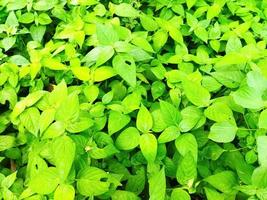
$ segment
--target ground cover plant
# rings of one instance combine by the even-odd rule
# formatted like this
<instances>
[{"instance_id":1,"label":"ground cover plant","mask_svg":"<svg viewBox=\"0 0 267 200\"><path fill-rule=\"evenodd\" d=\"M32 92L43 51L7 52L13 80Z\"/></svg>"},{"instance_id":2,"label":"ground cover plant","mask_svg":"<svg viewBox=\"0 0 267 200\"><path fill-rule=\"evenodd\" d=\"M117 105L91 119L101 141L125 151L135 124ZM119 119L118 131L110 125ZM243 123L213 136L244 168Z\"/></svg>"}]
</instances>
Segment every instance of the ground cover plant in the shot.
<instances>
[{"instance_id":1,"label":"ground cover plant","mask_svg":"<svg viewBox=\"0 0 267 200\"><path fill-rule=\"evenodd\" d=\"M47 199L62 200L107 199L122 200L267 200L267 62L267 0L66 0L0 0L0 200L43 200Z\"/></svg>"}]
</instances>

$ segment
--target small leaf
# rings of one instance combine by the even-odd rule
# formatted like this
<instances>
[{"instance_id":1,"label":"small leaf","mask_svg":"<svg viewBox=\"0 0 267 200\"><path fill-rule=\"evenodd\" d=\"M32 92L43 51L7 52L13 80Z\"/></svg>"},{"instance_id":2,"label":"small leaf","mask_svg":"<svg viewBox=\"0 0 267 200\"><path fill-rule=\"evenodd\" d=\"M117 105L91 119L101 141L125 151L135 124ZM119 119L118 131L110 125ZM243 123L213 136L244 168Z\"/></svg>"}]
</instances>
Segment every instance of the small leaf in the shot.
<instances>
[{"instance_id":1,"label":"small leaf","mask_svg":"<svg viewBox=\"0 0 267 200\"><path fill-rule=\"evenodd\" d=\"M139 145L139 141L140 135L139 131L134 127L129 127L120 133L115 142L115 144L118 149L125 150L129 150L133 149Z\"/></svg>"},{"instance_id":2,"label":"small leaf","mask_svg":"<svg viewBox=\"0 0 267 200\"><path fill-rule=\"evenodd\" d=\"M63 181L65 181L67 177L72 166L73 160L74 160L76 147L75 144L70 137L66 136L61 136L63 137L60 137L55 140L54 141L52 145L52 151L54 159L55 165L59 171L59 173L57 176L57 178L59 178Z\"/></svg>"},{"instance_id":3,"label":"small leaf","mask_svg":"<svg viewBox=\"0 0 267 200\"><path fill-rule=\"evenodd\" d=\"M33 25L30 27L30 31L31 37L32 37L34 41L41 42L45 33L46 29L46 26L37 26Z\"/></svg>"},{"instance_id":4,"label":"small leaf","mask_svg":"<svg viewBox=\"0 0 267 200\"><path fill-rule=\"evenodd\" d=\"M90 80L91 76L90 78L90 69L87 67L72 67L71 69L74 75L79 79L83 81L86 81Z\"/></svg>"},{"instance_id":5,"label":"small leaf","mask_svg":"<svg viewBox=\"0 0 267 200\"><path fill-rule=\"evenodd\" d=\"M188 80L184 80L183 83L183 88L186 96L190 102L197 106L201 107L205 107L209 105L211 96L210 97L210 93L203 87L201 85L194 82Z\"/></svg>"},{"instance_id":6,"label":"small leaf","mask_svg":"<svg viewBox=\"0 0 267 200\"><path fill-rule=\"evenodd\" d=\"M186 2L188 10L189 10L196 4L197 0L186 0Z\"/></svg>"},{"instance_id":7,"label":"small leaf","mask_svg":"<svg viewBox=\"0 0 267 200\"><path fill-rule=\"evenodd\" d=\"M148 133L151 128L152 128L153 124L152 116L151 115L147 108L143 105L142 104L137 115L136 123L136 127L142 132L144 133Z\"/></svg>"},{"instance_id":8,"label":"small leaf","mask_svg":"<svg viewBox=\"0 0 267 200\"><path fill-rule=\"evenodd\" d=\"M74 200L75 196L75 190L72 185L61 184L63 185L59 185L56 190L54 194L54 200L63 200L61 199L68 200Z\"/></svg>"},{"instance_id":9,"label":"small leaf","mask_svg":"<svg viewBox=\"0 0 267 200\"><path fill-rule=\"evenodd\" d=\"M252 184L253 185L257 187L258 188L266 188L267 186L267 169L265 165L258 167L255 169L254 170L251 178Z\"/></svg>"},{"instance_id":10,"label":"small leaf","mask_svg":"<svg viewBox=\"0 0 267 200\"><path fill-rule=\"evenodd\" d=\"M59 179L58 177L59 175L57 169L54 167L49 167L49 168L41 170L34 176L30 179L29 183L29 187L32 191L37 193L40 194L49 194L53 192L56 188L59 183Z\"/></svg>"},{"instance_id":11,"label":"small leaf","mask_svg":"<svg viewBox=\"0 0 267 200\"><path fill-rule=\"evenodd\" d=\"M1 179L2 183L1 181L1 186L5 188L10 188L13 184L15 181L17 177L15 176L17 176L17 172L13 172L13 173L7 176L2 180Z\"/></svg>"},{"instance_id":12,"label":"small leaf","mask_svg":"<svg viewBox=\"0 0 267 200\"><path fill-rule=\"evenodd\" d=\"M41 115L40 116L40 120L39 125L40 133L43 133L47 128L54 120L55 113L55 109L48 109L44 111L43 111Z\"/></svg>"},{"instance_id":13,"label":"small leaf","mask_svg":"<svg viewBox=\"0 0 267 200\"><path fill-rule=\"evenodd\" d=\"M114 7L114 13L119 16L122 17L124 17L135 18L139 16L139 12L133 8L130 4L125 3L121 3L117 5L113 5Z\"/></svg>"},{"instance_id":14,"label":"small leaf","mask_svg":"<svg viewBox=\"0 0 267 200\"><path fill-rule=\"evenodd\" d=\"M102 25L104 24L97 24L96 27L96 35L98 40L101 45L112 45L117 41L119 40L119 36L118 35L114 29L112 25L108 24Z\"/></svg>"},{"instance_id":15,"label":"small leaf","mask_svg":"<svg viewBox=\"0 0 267 200\"><path fill-rule=\"evenodd\" d=\"M169 126L171 127L167 127L160 135L158 139L158 142L161 143L166 143L174 140L179 137L180 133L179 129L175 126Z\"/></svg>"},{"instance_id":16,"label":"small leaf","mask_svg":"<svg viewBox=\"0 0 267 200\"><path fill-rule=\"evenodd\" d=\"M157 153L157 140L154 135L149 133L144 133L146 134L141 135L140 140L140 145L141 151L144 156L146 159L148 163L153 163L155 160Z\"/></svg>"},{"instance_id":17,"label":"small leaf","mask_svg":"<svg viewBox=\"0 0 267 200\"><path fill-rule=\"evenodd\" d=\"M109 135L111 135L120 130L127 125L130 121L130 117L127 115L125 115L117 111L111 111L109 115L108 122L108 131Z\"/></svg>"},{"instance_id":18,"label":"small leaf","mask_svg":"<svg viewBox=\"0 0 267 200\"><path fill-rule=\"evenodd\" d=\"M162 168L159 172L155 173L154 173L150 176L148 181L149 183L149 194L150 200L163 200L165 199L166 185L165 169L163 166Z\"/></svg>"},{"instance_id":19,"label":"small leaf","mask_svg":"<svg viewBox=\"0 0 267 200\"><path fill-rule=\"evenodd\" d=\"M160 100L160 108L162 115L162 117L167 126L177 126L180 122L182 117L181 114L177 108L176 108L171 104L165 101Z\"/></svg>"},{"instance_id":20,"label":"small leaf","mask_svg":"<svg viewBox=\"0 0 267 200\"><path fill-rule=\"evenodd\" d=\"M97 68L94 72L93 80L97 82L101 82L110 78L116 75L116 74L113 68L108 66L105 66Z\"/></svg>"},{"instance_id":21,"label":"small leaf","mask_svg":"<svg viewBox=\"0 0 267 200\"><path fill-rule=\"evenodd\" d=\"M135 87L136 85L136 66L134 61L132 57L128 55L124 54L125 55L118 55L114 57L112 63L113 67L117 74L121 76L130 86Z\"/></svg>"},{"instance_id":22,"label":"small leaf","mask_svg":"<svg viewBox=\"0 0 267 200\"><path fill-rule=\"evenodd\" d=\"M181 160L181 161L178 166L176 174L177 181L182 185L186 185L190 187L192 187L193 183L197 176L197 168L195 160L191 152L188 152Z\"/></svg>"},{"instance_id":23,"label":"small leaf","mask_svg":"<svg viewBox=\"0 0 267 200\"><path fill-rule=\"evenodd\" d=\"M107 181L104 180L108 178L108 174L104 171L100 169L95 167L90 167L88 166L84 168L78 173L77 187L77 191L78 189L79 193L85 196L97 196L102 194L108 191L109 189L110 183Z\"/></svg>"},{"instance_id":24,"label":"small leaf","mask_svg":"<svg viewBox=\"0 0 267 200\"><path fill-rule=\"evenodd\" d=\"M193 135L189 133L186 133L181 135L176 139L175 144L175 145L179 153L180 153L184 158L189 151L193 157L195 162L197 162L198 154L198 146L197 141L194 135Z\"/></svg>"},{"instance_id":25,"label":"small leaf","mask_svg":"<svg viewBox=\"0 0 267 200\"><path fill-rule=\"evenodd\" d=\"M20 115L20 119L25 128L30 132L36 136L38 135L39 126L39 122L40 114L37 108L33 107L27 109Z\"/></svg>"},{"instance_id":26,"label":"small leaf","mask_svg":"<svg viewBox=\"0 0 267 200\"><path fill-rule=\"evenodd\" d=\"M144 14L143 13L140 17L140 21L142 26L143 26L145 30L150 31L154 31L158 29L158 25L153 19L153 18L148 16Z\"/></svg>"},{"instance_id":27,"label":"small leaf","mask_svg":"<svg viewBox=\"0 0 267 200\"><path fill-rule=\"evenodd\" d=\"M64 134L65 130L65 124L61 121L57 121L53 123L52 123L46 130L43 134L42 139L54 138Z\"/></svg>"},{"instance_id":28,"label":"small leaf","mask_svg":"<svg viewBox=\"0 0 267 200\"><path fill-rule=\"evenodd\" d=\"M172 191L171 196L171 200L191 200L190 195L184 190L180 188L176 188Z\"/></svg>"},{"instance_id":29,"label":"small leaf","mask_svg":"<svg viewBox=\"0 0 267 200\"><path fill-rule=\"evenodd\" d=\"M267 149L267 136L258 136L257 139L257 147L258 157L258 161L261 166L267 166L267 157L266 153Z\"/></svg>"},{"instance_id":30,"label":"small leaf","mask_svg":"<svg viewBox=\"0 0 267 200\"><path fill-rule=\"evenodd\" d=\"M230 122L224 121L226 122L219 122L212 125L210 129L209 138L210 139L216 142L223 143L227 143L233 141L235 137L236 133L238 129L235 124L234 124Z\"/></svg>"},{"instance_id":31,"label":"small leaf","mask_svg":"<svg viewBox=\"0 0 267 200\"><path fill-rule=\"evenodd\" d=\"M6 38L2 39L1 44L3 47L5 51L7 51L11 48L12 48L16 41L16 37L4 37Z\"/></svg>"},{"instance_id":32,"label":"small leaf","mask_svg":"<svg viewBox=\"0 0 267 200\"><path fill-rule=\"evenodd\" d=\"M52 70L65 70L66 68L66 66L57 60L53 58L43 58L41 62L43 66Z\"/></svg>"},{"instance_id":33,"label":"small leaf","mask_svg":"<svg viewBox=\"0 0 267 200\"><path fill-rule=\"evenodd\" d=\"M212 175L204 179L205 182L207 182L215 188L222 192L229 193L233 190L234 186L237 186L236 174L231 171L222 171L224 172L220 172L214 175Z\"/></svg>"}]
</instances>

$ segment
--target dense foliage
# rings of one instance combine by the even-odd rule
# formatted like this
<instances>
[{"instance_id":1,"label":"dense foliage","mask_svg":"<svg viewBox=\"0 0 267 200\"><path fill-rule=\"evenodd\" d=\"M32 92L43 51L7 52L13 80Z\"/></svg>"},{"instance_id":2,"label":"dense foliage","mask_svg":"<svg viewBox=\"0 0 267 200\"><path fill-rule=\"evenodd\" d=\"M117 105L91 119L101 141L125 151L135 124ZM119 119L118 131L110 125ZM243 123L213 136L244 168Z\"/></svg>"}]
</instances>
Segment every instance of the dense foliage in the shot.
<instances>
[{"instance_id":1,"label":"dense foliage","mask_svg":"<svg viewBox=\"0 0 267 200\"><path fill-rule=\"evenodd\" d=\"M267 78L267 0L66 0L0 0L0 199L9 200L23 199L32 200L52 199L57 200L109 199L116 200L193 200L267 200Z\"/></svg>"}]
</instances>

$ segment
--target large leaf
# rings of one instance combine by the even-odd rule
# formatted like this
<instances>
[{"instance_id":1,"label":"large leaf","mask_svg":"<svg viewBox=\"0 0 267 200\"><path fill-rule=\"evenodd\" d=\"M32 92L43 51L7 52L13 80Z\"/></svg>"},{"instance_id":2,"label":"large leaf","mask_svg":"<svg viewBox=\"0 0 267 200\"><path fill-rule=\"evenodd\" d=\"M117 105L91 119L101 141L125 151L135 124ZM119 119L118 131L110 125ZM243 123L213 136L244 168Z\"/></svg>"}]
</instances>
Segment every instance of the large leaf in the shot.
<instances>
[{"instance_id":1,"label":"large leaf","mask_svg":"<svg viewBox=\"0 0 267 200\"><path fill-rule=\"evenodd\" d=\"M209 138L214 141L216 142L225 143L233 141L234 140L238 127L237 129L236 125L230 122L224 121L226 122L219 122L212 125L210 129Z\"/></svg>"},{"instance_id":2,"label":"large leaf","mask_svg":"<svg viewBox=\"0 0 267 200\"><path fill-rule=\"evenodd\" d=\"M121 78L125 80L130 86L135 87L136 85L136 67L135 63L133 59L130 55L124 54L122 56L122 54L114 57L112 62L114 70L115 70L117 74L121 76Z\"/></svg>"},{"instance_id":3,"label":"large leaf","mask_svg":"<svg viewBox=\"0 0 267 200\"><path fill-rule=\"evenodd\" d=\"M98 168L94 167L87 167L85 168L79 172L78 177L77 184L77 188L80 193L85 196L96 196L104 193L108 191L110 184L109 182L104 180L108 178L108 174L104 171Z\"/></svg>"},{"instance_id":4,"label":"large leaf","mask_svg":"<svg viewBox=\"0 0 267 200\"><path fill-rule=\"evenodd\" d=\"M149 199L152 200L164 200L165 198L166 184L165 171L164 166L159 172L152 174L148 181L149 183Z\"/></svg>"},{"instance_id":5,"label":"large leaf","mask_svg":"<svg viewBox=\"0 0 267 200\"><path fill-rule=\"evenodd\" d=\"M151 115L147 108L143 105L142 104L137 115L136 123L136 127L142 132L144 133L148 133L148 131L152 128L153 124L152 116Z\"/></svg>"},{"instance_id":6,"label":"large leaf","mask_svg":"<svg viewBox=\"0 0 267 200\"><path fill-rule=\"evenodd\" d=\"M140 148L142 153L146 159L149 163L153 163L155 160L157 153L157 140L154 135L149 133L144 133L146 134L141 135L140 140Z\"/></svg>"},{"instance_id":7,"label":"large leaf","mask_svg":"<svg viewBox=\"0 0 267 200\"><path fill-rule=\"evenodd\" d=\"M37 193L40 194L49 194L53 192L56 188L60 181L59 177L59 173L57 169L54 167L49 167L49 168L42 170L39 171L35 176L30 179L29 183L29 187L32 191Z\"/></svg>"},{"instance_id":8,"label":"large leaf","mask_svg":"<svg viewBox=\"0 0 267 200\"><path fill-rule=\"evenodd\" d=\"M186 96L190 102L197 106L201 107L205 107L209 105L211 96L210 95L210 94L205 88L198 84L194 82L188 80L184 80L186 81L183 81L183 88Z\"/></svg>"}]
</instances>

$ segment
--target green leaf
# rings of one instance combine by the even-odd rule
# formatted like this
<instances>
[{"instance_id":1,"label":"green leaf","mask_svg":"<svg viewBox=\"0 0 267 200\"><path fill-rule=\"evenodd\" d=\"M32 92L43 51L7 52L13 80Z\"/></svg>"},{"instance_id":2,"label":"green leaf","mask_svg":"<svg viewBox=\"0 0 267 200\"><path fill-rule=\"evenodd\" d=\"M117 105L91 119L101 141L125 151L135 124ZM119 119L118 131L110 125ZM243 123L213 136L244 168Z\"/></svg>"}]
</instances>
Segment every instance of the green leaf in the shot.
<instances>
[{"instance_id":1,"label":"green leaf","mask_svg":"<svg viewBox=\"0 0 267 200\"><path fill-rule=\"evenodd\" d=\"M14 27L19 26L19 24L16 16L14 12L13 11L9 12L9 13L6 19L5 24L6 25L11 26L9 27Z\"/></svg>"},{"instance_id":2,"label":"green leaf","mask_svg":"<svg viewBox=\"0 0 267 200\"><path fill-rule=\"evenodd\" d=\"M236 125L230 122L226 121L224 122L219 122L212 125L210 129L209 138L210 139L216 142L223 143L227 143L233 141L235 137L236 133L238 129Z\"/></svg>"},{"instance_id":3,"label":"green leaf","mask_svg":"<svg viewBox=\"0 0 267 200\"><path fill-rule=\"evenodd\" d=\"M79 79L83 81L87 81L91 79L90 73L90 69L87 67L72 67L71 69L74 75Z\"/></svg>"},{"instance_id":4,"label":"green leaf","mask_svg":"<svg viewBox=\"0 0 267 200\"><path fill-rule=\"evenodd\" d=\"M134 92L132 93L127 96L122 100L122 104L125 108L126 111L124 112L129 113L135 110L139 109L139 108L141 101L141 96L138 92Z\"/></svg>"},{"instance_id":5,"label":"green leaf","mask_svg":"<svg viewBox=\"0 0 267 200\"><path fill-rule=\"evenodd\" d=\"M209 105L211 96L209 92L203 87L199 84L196 83L192 81L186 80L185 80L182 82L184 91L186 96L190 102L197 106L201 107L205 107Z\"/></svg>"},{"instance_id":6,"label":"green leaf","mask_svg":"<svg viewBox=\"0 0 267 200\"><path fill-rule=\"evenodd\" d=\"M48 109L44 111L43 111L40 116L39 123L40 134L41 133L43 133L54 120L55 113L55 109Z\"/></svg>"},{"instance_id":7,"label":"green leaf","mask_svg":"<svg viewBox=\"0 0 267 200\"><path fill-rule=\"evenodd\" d=\"M261 166L266 166L267 164L267 157L266 153L267 147L267 136L258 136L257 139L257 147L258 157L258 161Z\"/></svg>"},{"instance_id":8,"label":"green leaf","mask_svg":"<svg viewBox=\"0 0 267 200\"><path fill-rule=\"evenodd\" d=\"M119 40L119 37L117 33L114 29L112 25L108 24L102 25L104 24L97 24L96 27L96 33L97 39L101 45L112 45L117 41Z\"/></svg>"},{"instance_id":9,"label":"green leaf","mask_svg":"<svg viewBox=\"0 0 267 200\"><path fill-rule=\"evenodd\" d=\"M142 26L143 26L145 30L150 31L154 31L158 29L158 25L153 19L153 18L148 16L144 14L143 13L140 17L140 21Z\"/></svg>"},{"instance_id":10,"label":"green leaf","mask_svg":"<svg viewBox=\"0 0 267 200\"><path fill-rule=\"evenodd\" d=\"M15 56L11 56L10 59L11 62L16 64L19 65L25 66L26 65L30 64L30 62L24 57L20 55L13 55Z\"/></svg>"},{"instance_id":11,"label":"green leaf","mask_svg":"<svg viewBox=\"0 0 267 200\"><path fill-rule=\"evenodd\" d=\"M179 130L178 127L174 126L169 126L171 127L167 127L160 135L158 139L158 142L161 143L165 143L175 140L178 136L179 138L180 132Z\"/></svg>"},{"instance_id":12,"label":"green leaf","mask_svg":"<svg viewBox=\"0 0 267 200\"><path fill-rule=\"evenodd\" d=\"M74 200L75 196L75 190L73 186L71 185L61 184L63 185L59 185L56 190L54 194L54 200L63 200L61 199L68 200Z\"/></svg>"},{"instance_id":13,"label":"green leaf","mask_svg":"<svg viewBox=\"0 0 267 200\"><path fill-rule=\"evenodd\" d=\"M176 188L172 191L171 196L171 200L191 200L190 196L187 192L180 188Z\"/></svg>"},{"instance_id":14,"label":"green leaf","mask_svg":"<svg viewBox=\"0 0 267 200\"><path fill-rule=\"evenodd\" d=\"M96 47L86 54L84 58L80 61L85 62L86 62L88 66L95 64L96 67L101 65L107 62L114 54L114 50L112 46L99 46L97 47Z\"/></svg>"},{"instance_id":15,"label":"green leaf","mask_svg":"<svg viewBox=\"0 0 267 200\"><path fill-rule=\"evenodd\" d=\"M121 78L125 80L130 86L135 87L136 85L136 66L134 61L132 57L126 54L122 54L118 55L113 58L112 63L113 67L117 74L121 76Z\"/></svg>"},{"instance_id":16,"label":"green leaf","mask_svg":"<svg viewBox=\"0 0 267 200\"><path fill-rule=\"evenodd\" d=\"M226 54L228 54L233 52L237 52L242 48L242 44L240 40L237 36L233 36L229 38L226 45L226 50L225 48Z\"/></svg>"},{"instance_id":17,"label":"green leaf","mask_svg":"<svg viewBox=\"0 0 267 200\"><path fill-rule=\"evenodd\" d=\"M30 28L30 32L31 36L34 41L41 42L45 33L46 29L46 26L36 26L32 25Z\"/></svg>"},{"instance_id":18,"label":"green leaf","mask_svg":"<svg viewBox=\"0 0 267 200\"><path fill-rule=\"evenodd\" d=\"M117 190L112 194L111 198L112 196L112 200L119 200L123 199L128 200L138 200L140 199L135 193L123 190Z\"/></svg>"},{"instance_id":19,"label":"green leaf","mask_svg":"<svg viewBox=\"0 0 267 200\"><path fill-rule=\"evenodd\" d=\"M214 18L215 17L219 16L220 12L221 12L221 8L220 5L219 5L215 2L213 5L208 8L207 15L207 19L210 20Z\"/></svg>"},{"instance_id":20,"label":"green leaf","mask_svg":"<svg viewBox=\"0 0 267 200\"><path fill-rule=\"evenodd\" d=\"M196 4L197 0L186 0L186 4L189 11L195 4Z\"/></svg>"},{"instance_id":21,"label":"green leaf","mask_svg":"<svg viewBox=\"0 0 267 200\"><path fill-rule=\"evenodd\" d=\"M30 12L29 12L22 14L18 19L18 20L21 24L22 23L28 24L33 22L34 20L34 14Z\"/></svg>"},{"instance_id":22,"label":"green leaf","mask_svg":"<svg viewBox=\"0 0 267 200\"><path fill-rule=\"evenodd\" d=\"M27 109L20 115L20 119L25 128L30 132L37 137L38 136L39 124L40 114L37 108L33 107Z\"/></svg>"},{"instance_id":23,"label":"green leaf","mask_svg":"<svg viewBox=\"0 0 267 200\"><path fill-rule=\"evenodd\" d=\"M234 70L236 71L220 71L212 72L211 75L220 83L224 85L229 88L236 88L240 86L240 84L244 78L244 74L240 71L238 70Z\"/></svg>"},{"instance_id":24,"label":"green leaf","mask_svg":"<svg viewBox=\"0 0 267 200\"><path fill-rule=\"evenodd\" d=\"M4 37L6 38L2 39L1 44L5 51L7 51L12 48L16 41L16 37Z\"/></svg>"},{"instance_id":25,"label":"green leaf","mask_svg":"<svg viewBox=\"0 0 267 200\"><path fill-rule=\"evenodd\" d=\"M177 108L176 108L171 104L165 101L160 100L160 108L164 122L169 126L177 126L181 120L182 117L180 112L179 112Z\"/></svg>"},{"instance_id":26,"label":"green leaf","mask_svg":"<svg viewBox=\"0 0 267 200\"><path fill-rule=\"evenodd\" d=\"M53 192L56 188L59 183L59 175L58 170L54 167L50 167L45 169L44 169L37 172L37 174L30 179L29 183L29 187L32 191L37 193L40 194L49 194Z\"/></svg>"},{"instance_id":27,"label":"green leaf","mask_svg":"<svg viewBox=\"0 0 267 200\"><path fill-rule=\"evenodd\" d=\"M139 16L139 12L133 8L130 4L125 3L121 3L117 5L113 5L114 13L119 16L122 17L124 17L135 18Z\"/></svg>"},{"instance_id":28,"label":"green leaf","mask_svg":"<svg viewBox=\"0 0 267 200\"><path fill-rule=\"evenodd\" d=\"M180 154L184 157L190 152L193 157L195 162L197 162L198 154L198 145L195 136L189 133L188 133L180 135L176 140L175 143L176 148Z\"/></svg>"},{"instance_id":29,"label":"green leaf","mask_svg":"<svg viewBox=\"0 0 267 200\"><path fill-rule=\"evenodd\" d=\"M63 181L65 181L67 177L72 166L73 161L75 156L75 151L76 147L75 144L70 137L66 136L63 136L58 138L53 142L52 147L52 151L54 159L55 165L59 171L57 178L59 178Z\"/></svg>"},{"instance_id":30,"label":"green leaf","mask_svg":"<svg viewBox=\"0 0 267 200\"><path fill-rule=\"evenodd\" d=\"M107 181L104 180L108 178L108 174L104 171L98 168L94 167L85 167L78 173L77 188L77 189L79 192L81 194L85 196L97 196L102 194L108 191L109 189L110 183Z\"/></svg>"},{"instance_id":31,"label":"green leaf","mask_svg":"<svg viewBox=\"0 0 267 200\"><path fill-rule=\"evenodd\" d=\"M251 71L247 73L247 83L249 87L253 88L258 91L263 92L267 89L267 78L263 76L263 74L259 72L255 71Z\"/></svg>"},{"instance_id":32,"label":"green leaf","mask_svg":"<svg viewBox=\"0 0 267 200\"><path fill-rule=\"evenodd\" d=\"M242 86L236 91L231 94L232 95L235 102L245 108L254 109L258 109L263 108L264 104L264 102L262 99L261 94L262 96L261 92L245 85L243 86Z\"/></svg>"},{"instance_id":33,"label":"green leaf","mask_svg":"<svg viewBox=\"0 0 267 200\"><path fill-rule=\"evenodd\" d=\"M76 121L72 123L67 125L66 128L67 131L71 133L78 133L84 131L88 129L94 125L94 121L91 119L87 117L82 117L80 118Z\"/></svg>"},{"instance_id":34,"label":"green leaf","mask_svg":"<svg viewBox=\"0 0 267 200\"><path fill-rule=\"evenodd\" d=\"M267 110L263 110L260 114L258 123L258 127L260 128L267 129Z\"/></svg>"},{"instance_id":35,"label":"green leaf","mask_svg":"<svg viewBox=\"0 0 267 200\"><path fill-rule=\"evenodd\" d=\"M55 120L62 121L74 121L78 118L79 114L79 100L77 94L74 92L67 96L67 97L65 100L60 106L57 110L55 116Z\"/></svg>"},{"instance_id":36,"label":"green leaf","mask_svg":"<svg viewBox=\"0 0 267 200\"><path fill-rule=\"evenodd\" d=\"M234 119L232 110L224 103L220 102L214 102L213 104L206 109L204 113L207 118L216 122L221 122L228 121L230 122Z\"/></svg>"},{"instance_id":37,"label":"green leaf","mask_svg":"<svg viewBox=\"0 0 267 200\"><path fill-rule=\"evenodd\" d=\"M66 68L67 67L58 60L57 59L48 57L49 58L43 58L41 62L43 66L49 69L54 70L65 70Z\"/></svg>"},{"instance_id":38,"label":"green leaf","mask_svg":"<svg viewBox=\"0 0 267 200\"><path fill-rule=\"evenodd\" d=\"M38 22L42 25L46 25L51 23L52 21L48 14L44 13L41 13L38 17Z\"/></svg>"},{"instance_id":39,"label":"green leaf","mask_svg":"<svg viewBox=\"0 0 267 200\"><path fill-rule=\"evenodd\" d=\"M54 7L57 2L58 1L50 0L39 0L33 4L33 8L38 11L45 11L50 9Z\"/></svg>"},{"instance_id":40,"label":"green leaf","mask_svg":"<svg viewBox=\"0 0 267 200\"><path fill-rule=\"evenodd\" d=\"M202 111L198 108L194 106L189 106L187 107L181 111L182 120L181 121L179 125L180 131L183 132L187 132L195 127L201 120L205 123L205 117L203 115Z\"/></svg>"},{"instance_id":41,"label":"green leaf","mask_svg":"<svg viewBox=\"0 0 267 200\"><path fill-rule=\"evenodd\" d=\"M236 174L231 171L223 171L216 174L210 176L204 179L204 181L208 183L218 190L222 192L229 193L233 190L234 186L237 186Z\"/></svg>"},{"instance_id":42,"label":"green leaf","mask_svg":"<svg viewBox=\"0 0 267 200\"><path fill-rule=\"evenodd\" d=\"M263 166L258 167L254 170L251 178L252 184L253 185L259 188L266 188L267 186L267 170L266 166L263 165Z\"/></svg>"},{"instance_id":43,"label":"green leaf","mask_svg":"<svg viewBox=\"0 0 267 200\"><path fill-rule=\"evenodd\" d=\"M178 165L177 171L176 174L177 181L182 185L187 185L188 187L192 187L193 183L197 176L197 166L193 156L191 152L188 152L180 161Z\"/></svg>"},{"instance_id":44,"label":"green leaf","mask_svg":"<svg viewBox=\"0 0 267 200\"><path fill-rule=\"evenodd\" d=\"M125 127L130 121L130 117L129 116L124 114L117 111L111 111L109 115L108 122L108 131L109 135L111 135Z\"/></svg>"},{"instance_id":45,"label":"green leaf","mask_svg":"<svg viewBox=\"0 0 267 200\"><path fill-rule=\"evenodd\" d=\"M208 200L223 200L225 199L223 194L216 191L216 190L206 187L203 189L205 189L205 193L207 197Z\"/></svg>"},{"instance_id":46,"label":"green leaf","mask_svg":"<svg viewBox=\"0 0 267 200\"><path fill-rule=\"evenodd\" d=\"M153 53L154 51L151 45L150 44L145 38L136 36L136 37L133 38L131 42L135 45L139 47L148 52L149 52Z\"/></svg>"},{"instance_id":47,"label":"green leaf","mask_svg":"<svg viewBox=\"0 0 267 200\"><path fill-rule=\"evenodd\" d=\"M231 53L230 53L220 58L216 64L217 67L221 66L230 65L239 64L243 64L247 62L249 60L245 57L246 56L240 53L233 52Z\"/></svg>"},{"instance_id":48,"label":"green leaf","mask_svg":"<svg viewBox=\"0 0 267 200\"><path fill-rule=\"evenodd\" d=\"M115 142L116 147L121 150L129 150L133 149L139 145L140 134L138 130L134 127L129 127L120 133Z\"/></svg>"},{"instance_id":49,"label":"green leaf","mask_svg":"<svg viewBox=\"0 0 267 200\"><path fill-rule=\"evenodd\" d=\"M43 139L54 138L64 134L65 130L65 126L64 122L60 121L57 121L53 123L46 129L47 130L43 133L42 138Z\"/></svg>"},{"instance_id":50,"label":"green leaf","mask_svg":"<svg viewBox=\"0 0 267 200\"><path fill-rule=\"evenodd\" d=\"M165 169L163 166L162 168L159 172L155 173L154 173L150 176L148 181L149 183L149 199L152 200L163 200L165 199L166 185Z\"/></svg>"},{"instance_id":51,"label":"green leaf","mask_svg":"<svg viewBox=\"0 0 267 200\"><path fill-rule=\"evenodd\" d=\"M94 69L94 73L93 80L97 82L101 82L110 78L111 78L116 75L116 74L113 68L109 66L102 66L104 67L100 67L95 70Z\"/></svg>"},{"instance_id":52,"label":"green leaf","mask_svg":"<svg viewBox=\"0 0 267 200\"><path fill-rule=\"evenodd\" d=\"M157 141L156 137L152 134L148 133L146 133L140 136L140 147L141 151L148 163L153 163L155 161L157 153Z\"/></svg>"},{"instance_id":53,"label":"green leaf","mask_svg":"<svg viewBox=\"0 0 267 200\"><path fill-rule=\"evenodd\" d=\"M3 179L1 183L1 187L10 188L14 183L17 177L17 172L13 172L13 173L7 176Z\"/></svg>"},{"instance_id":54,"label":"green leaf","mask_svg":"<svg viewBox=\"0 0 267 200\"><path fill-rule=\"evenodd\" d=\"M152 96L154 100L158 98L163 95L163 94L166 90L166 88L165 84L160 81L157 81L153 82L151 89Z\"/></svg>"},{"instance_id":55,"label":"green leaf","mask_svg":"<svg viewBox=\"0 0 267 200\"><path fill-rule=\"evenodd\" d=\"M159 51L165 44L167 41L168 37L168 33L164 30L161 29L159 30L154 34L152 39L153 41L153 46L155 51Z\"/></svg>"},{"instance_id":56,"label":"green leaf","mask_svg":"<svg viewBox=\"0 0 267 200\"><path fill-rule=\"evenodd\" d=\"M208 37L208 33L204 27L200 26L198 26L194 31L195 35L203 41L207 43Z\"/></svg>"},{"instance_id":57,"label":"green leaf","mask_svg":"<svg viewBox=\"0 0 267 200\"><path fill-rule=\"evenodd\" d=\"M142 132L144 133L148 133L151 128L152 128L153 124L153 120L151 114L148 110L144 105L141 105L141 106L138 112L136 121L136 125L137 129L138 129Z\"/></svg>"}]
</instances>

